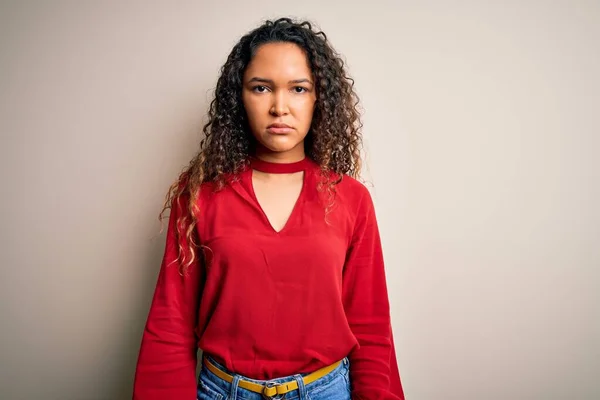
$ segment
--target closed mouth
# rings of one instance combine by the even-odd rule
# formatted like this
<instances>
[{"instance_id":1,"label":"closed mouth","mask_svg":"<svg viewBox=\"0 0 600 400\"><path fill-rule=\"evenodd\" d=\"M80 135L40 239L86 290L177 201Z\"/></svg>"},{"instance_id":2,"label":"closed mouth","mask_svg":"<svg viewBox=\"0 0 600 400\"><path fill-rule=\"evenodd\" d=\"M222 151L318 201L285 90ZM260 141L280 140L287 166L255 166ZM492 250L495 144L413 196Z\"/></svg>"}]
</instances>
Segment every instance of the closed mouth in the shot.
<instances>
[{"instance_id":1,"label":"closed mouth","mask_svg":"<svg viewBox=\"0 0 600 400\"><path fill-rule=\"evenodd\" d=\"M281 123L275 123L270 125L266 128L292 128L289 125Z\"/></svg>"}]
</instances>

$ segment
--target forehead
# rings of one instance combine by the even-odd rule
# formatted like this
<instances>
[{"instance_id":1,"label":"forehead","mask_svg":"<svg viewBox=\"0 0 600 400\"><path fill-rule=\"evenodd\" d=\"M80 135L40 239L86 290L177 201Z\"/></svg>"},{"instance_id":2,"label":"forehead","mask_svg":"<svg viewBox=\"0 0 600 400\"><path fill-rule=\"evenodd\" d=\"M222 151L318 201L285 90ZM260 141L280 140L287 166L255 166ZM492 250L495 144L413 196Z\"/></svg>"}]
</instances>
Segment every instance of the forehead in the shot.
<instances>
[{"instance_id":1,"label":"forehead","mask_svg":"<svg viewBox=\"0 0 600 400\"><path fill-rule=\"evenodd\" d=\"M310 68L307 57L304 52L298 45L291 43L268 43L259 47L247 68L244 75L246 80L256 76L274 80L288 80L304 78L310 78L312 74Z\"/></svg>"}]
</instances>

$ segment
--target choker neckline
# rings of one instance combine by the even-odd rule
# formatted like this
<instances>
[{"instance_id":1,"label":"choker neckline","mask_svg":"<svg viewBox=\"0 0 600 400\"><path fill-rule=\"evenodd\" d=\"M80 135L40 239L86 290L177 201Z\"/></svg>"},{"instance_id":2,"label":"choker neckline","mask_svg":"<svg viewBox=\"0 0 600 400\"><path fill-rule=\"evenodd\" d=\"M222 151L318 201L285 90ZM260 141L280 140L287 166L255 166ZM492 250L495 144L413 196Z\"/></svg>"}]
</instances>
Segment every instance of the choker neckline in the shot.
<instances>
[{"instance_id":1,"label":"choker neckline","mask_svg":"<svg viewBox=\"0 0 600 400\"><path fill-rule=\"evenodd\" d=\"M296 162L286 163L279 163L267 161L258 158L253 156L254 157L250 157L250 167L253 169L261 172L277 174L294 173L304 171L307 169L310 164L310 160L307 156L301 160Z\"/></svg>"}]
</instances>

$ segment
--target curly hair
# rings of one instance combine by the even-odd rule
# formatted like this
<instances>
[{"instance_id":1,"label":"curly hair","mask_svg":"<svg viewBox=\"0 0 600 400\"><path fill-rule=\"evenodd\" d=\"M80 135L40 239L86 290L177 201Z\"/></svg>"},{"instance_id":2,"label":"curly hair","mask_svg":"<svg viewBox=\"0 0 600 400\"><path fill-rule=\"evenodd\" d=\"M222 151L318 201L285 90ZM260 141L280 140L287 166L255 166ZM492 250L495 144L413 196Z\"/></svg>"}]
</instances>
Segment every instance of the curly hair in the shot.
<instances>
[{"instance_id":1,"label":"curly hair","mask_svg":"<svg viewBox=\"0 0 600 400\"><path fill-rule=\"evenodd\" d=\"M262 25L243 36L233 48L221 69L214 95L208 111L208 121L203 128L204 137L200 144L200 150L171 186L166 194L164 207L159 215L161 223L166 210L173 207L175 203L181 208L180 200L187 205L176 219L176 231L179 238L185 235L185 241L178 240L179 246L178 258L181 274L203 254L197 254L197 249L202 247L197 239L195 215L199 212L197 201L201 184L212 181L216 191L225 187L227 176L234 176L247 166L255 146L242 100L243 74L261 45L274 42L287 42L296 44L304 51L315 80L316 100L311 126L304 142L305 154L320 166L322 179L318 190L325 188L331 200L326 209L332 206L336 185L341 181L343 174L358 178L361 169L362 123L360 119L359 100L354 90L354 80L348 75L341 57L332 47L325 34L314 29L309 21L296 22L289 18L280 18L273 21L267 20Z\"/></svg>"}]
</instances>

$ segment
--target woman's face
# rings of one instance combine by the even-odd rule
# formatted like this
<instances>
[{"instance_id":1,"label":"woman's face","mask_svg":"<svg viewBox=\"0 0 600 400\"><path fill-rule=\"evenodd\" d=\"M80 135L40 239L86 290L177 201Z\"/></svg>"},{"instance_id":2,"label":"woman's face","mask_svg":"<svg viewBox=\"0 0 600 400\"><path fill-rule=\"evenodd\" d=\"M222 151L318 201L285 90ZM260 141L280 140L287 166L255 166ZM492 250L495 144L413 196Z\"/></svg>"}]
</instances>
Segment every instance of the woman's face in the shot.
<instances>
[{"instance_id":1,"label":"woman's face","mask_svg":"<svg viewBox=\"0 0 600 400\"><path fill-rule=\"evenodd\" d=\"M257 141L257 156L295 161L304 158L304 140L310 128L314 111L316 96L313 77L304 51L297 45L290 43L269 43L260 46L246 69L243 79L242 98L252 133Z\"/></svg>"}]
</instances>

